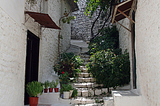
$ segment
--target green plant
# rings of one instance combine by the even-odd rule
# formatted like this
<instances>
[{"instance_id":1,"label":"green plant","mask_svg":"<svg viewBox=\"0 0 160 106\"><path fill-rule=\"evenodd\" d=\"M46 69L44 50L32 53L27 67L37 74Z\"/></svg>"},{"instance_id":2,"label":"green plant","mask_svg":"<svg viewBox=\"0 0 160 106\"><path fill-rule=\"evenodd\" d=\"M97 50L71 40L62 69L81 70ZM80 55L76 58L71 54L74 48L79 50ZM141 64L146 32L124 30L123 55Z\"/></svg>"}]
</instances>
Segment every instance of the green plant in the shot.
<instances>
[{"instance_id":1,"label":"green plant","mask_svg":"<svg viewBox=\"0 0 160 106\"><path fill-rule=\"evenodd\" d=\"M38 94L42 94L43 87L41 83L36 81L31 81L33 82L29 82L26 86L26 90L29 96L32 97L37 97Z\"/></svg>"},{"instance_id":2,"label":"green plant","mask_svg":"<svg viewBox=\"0 0 160 106\"><path fill-rule=\"evenodd\" d=\"M48 80L44 82L44 85L45 89L48 89L49 85L50 84Z\"/></svg>"},{"instance_id":3,"label":"green plant","mask_svg":"<svg viewBox=\"0 0 160 106\"><path fill-rule=\"evenodd\" d=\"M73 86L72 88L71 84L62 84L61 90L62 89L64 91L68 91L73 90Z\"/></svg>"},{"instance_id":4,"label":"green plant","mask_svg":"<svg viewBox=\"0 0 160 106\"><path fill-rule=\"evenodd\" d=\"M89 54L93 54L97 52L98 51L103 50L107 50L109 48L113 50L114 53L116 48L117 50L119 46L119 34L117 30L116 26L111 27L113 28L108 27L103 29L101 32L101 35L103 36L99 36L92 40L93 41L89 44L88 49L89 47ZM116 54L119 54L119 52L116 52Z\"/></svg>"},{"instance_id":5,"label":"green plant","mask_svg":"<svg viewBox=\"0 0 160 106\"><path fill-rule=\"evenodd\" d=\"M54 81L50 82L49 86L51 87L49 88L57 88L58 83L59 83L58 79L55 80L57 81L52 80Z\"/></svg>"},{"instance_id":6,"label":"green plant","mask_svg":"<svg viewBox=\"0 0 160 106\"><path fill-rule=\"evenodd\" d=\"M70 80L68 72L62 72L62 73L59 77L61 85L62 84L67 84L71 81Z\"/></svg>"},{"instance_id":7,"label":"green plant","mask_svg":"<svg viewBox=\"0 0 160 106\"><path fill-rule=\"evenodd\" d=\"M77 89L73 88L73 92L71 97L77 97L78 93Z\"/></svg>"},{"instance_id":8,"label":"green plant","mask_svg":"<svg viewBox=\"0 0 160 106\"><path fill-rule=\"evenodd\" d=\"M93 55L91 56L90 61L87 65L88 71L92 73L95 78L97 83L100 84L102 84L109 89L111 87L116 88L117 86L121 86L125 84L128 84L130 80L130 69L129 54L125 52L124 54L118 55L114 54L110 49L107 49L107 51L103 50L97 52Z\"/></svg>"},{"instance_id":9,"label":"green plant","mask_svg":"<svg viewBox=\"0 0 160 106\"><path fill-rule=\"evenodd\" d=\"M54 66L54 71L60 75L63 73L61 72L67 72L69 76L70 77L74 78L78 77L77 73L81 70L77 69L81 64L82 66L83 60L78 56L76 56L72 53L64 53L62 54L61 55L61 59L59 63L55 65Z\"/></svg>"}]
</instances>

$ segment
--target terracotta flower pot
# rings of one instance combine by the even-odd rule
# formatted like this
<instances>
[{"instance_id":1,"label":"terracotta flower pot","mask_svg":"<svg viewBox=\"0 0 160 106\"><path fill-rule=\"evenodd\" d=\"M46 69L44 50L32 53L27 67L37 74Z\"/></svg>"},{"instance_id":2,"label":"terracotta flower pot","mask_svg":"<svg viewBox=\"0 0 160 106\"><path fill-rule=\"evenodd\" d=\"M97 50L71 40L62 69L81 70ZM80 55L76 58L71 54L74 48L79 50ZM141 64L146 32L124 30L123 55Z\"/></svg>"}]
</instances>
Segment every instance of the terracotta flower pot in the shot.
<instances>
[{"instance_id":1,"label":"terracotta flower pot","mask_svg":"<svg viewBox=\"0 0 160 106\"><path fill-rule=\"evenodd\" d=\"M53 88L49 88L49 92L53 92Z\"/></svg>"},{"instance_id":2,"label":"terracotta flower pot","mask_svg":"<svg viewBox=\"0 0 160 106\"><path fill-rule=\"evenodd\" d=\"M37 106L38 104L38 97L29 97L29 102L30 106Z\"/></svg>"},{"instance_id":3,"label":"terracotta flower pot","mask_svg":"<svg viewBox=\"0 0 160 106\"><path fill-rule=\"evenodd\" d=\"M44 93L47 93L48 91L48 89L44 89Z\"/></svg>"},{"instance_id":4,"label":"terracotta flower pot","mask_svg":"<svg viewBox=\"0 0 160 106\"><path fill-rule=\"evenodd\" d=\"M59 91L59 88L54 88L54 91L57 92Z\"/></svg>"}]
</instances>

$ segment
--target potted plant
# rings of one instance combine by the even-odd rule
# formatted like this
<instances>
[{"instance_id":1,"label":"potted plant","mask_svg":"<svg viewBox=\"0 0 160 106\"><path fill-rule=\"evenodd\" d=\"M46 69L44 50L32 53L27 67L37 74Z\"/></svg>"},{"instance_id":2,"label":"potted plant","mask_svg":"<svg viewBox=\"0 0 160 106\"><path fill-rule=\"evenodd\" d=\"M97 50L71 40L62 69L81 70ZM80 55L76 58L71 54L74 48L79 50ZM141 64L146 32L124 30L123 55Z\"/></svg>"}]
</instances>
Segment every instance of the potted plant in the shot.
<instances>
[{"instance_id":1,"label":"potted plant","mask_svg":"<svg viewBox=\"0 0 160 106\"><path fill-rule=\"evenodd\" d=\"M41 83L36 81L31 81L33 82L29 82L26 86L26 90L29 96L29 102L30 106L37 106L38 102L38 97L37 96L38 94L42 94L43 87Z\"/></svg>"},{"instance_id":2,"label":"potted plant","mask_svg":"<svg viewBox=\"0 0 160 106\"><path fill-rule=\"evenodd\" d=\"M61 88L63 91L63 98L65 99L69 99L71 97L73 90L72 86L70 85L72 84L62 84L62 88ZM61 90L61 92L62 92L62 91Z\"/></svg>"},{"instance_id":3,"label":"potted plant","mask_svg":"<svg viewBox=\"0 0 160 106\"><path fill-rule=\"evenodd\" d=\"M47 93L48 92L49 82L48 80L44 82L44 88L45 86L44 93Z\"/></svg>"},{"instance_id":4,"label":"potted plant","mask_svg":"<svg viewBox=\"0 0 160 106\"><path fill-rule=\"evenodd\" d=\"M50 85L49 92L53 92L53 89L54 87L54 91L57 92L58 92L59 88L57 88L58 83L59 83L57 78L55 82L54 79L51 83L50 81Z\"/></svg>"}]
</instances>

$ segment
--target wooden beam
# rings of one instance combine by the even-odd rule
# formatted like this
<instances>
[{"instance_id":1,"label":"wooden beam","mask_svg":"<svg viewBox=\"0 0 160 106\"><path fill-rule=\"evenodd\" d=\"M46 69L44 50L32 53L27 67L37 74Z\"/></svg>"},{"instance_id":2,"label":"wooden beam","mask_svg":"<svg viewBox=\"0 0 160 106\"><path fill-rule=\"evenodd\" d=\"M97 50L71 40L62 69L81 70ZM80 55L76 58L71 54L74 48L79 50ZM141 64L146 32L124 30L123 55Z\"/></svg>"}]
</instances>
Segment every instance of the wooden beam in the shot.
<instances>
[{"instance_id":1,"label":"wooden beam","mask_svg":"<svg viewBox=\"0 0 160 106\"><path fill-rule=\"evenodd\" d=\"M124 12L124 13L132 9L130 8L128 9L122 12ZM118 13L118 14L115 15L117 16L121 14L122 13Z\"/></svg>"},{"instance_id":2,"label":"wooden beam","mask_svg":"<svg viewBox=\"0 0 160 106\"><path fill-rule=\"evenodd\" d=\"M134 23L135 23L133 20L124 13L118 9L117 8L118 12L119 12L129 19L131 21Z\"/></svg>"},{"instance_id":3,"label":"wooden beam","mask_svg":"<svg viewBox=\"0 0 160 106\"><path fill-rule=\"evenodd\" d=\"M123 25L118 22L115 20L116 24L117 23L126 29L131 32L131 30L130 30Z\"/></svg>"}]
</instances>

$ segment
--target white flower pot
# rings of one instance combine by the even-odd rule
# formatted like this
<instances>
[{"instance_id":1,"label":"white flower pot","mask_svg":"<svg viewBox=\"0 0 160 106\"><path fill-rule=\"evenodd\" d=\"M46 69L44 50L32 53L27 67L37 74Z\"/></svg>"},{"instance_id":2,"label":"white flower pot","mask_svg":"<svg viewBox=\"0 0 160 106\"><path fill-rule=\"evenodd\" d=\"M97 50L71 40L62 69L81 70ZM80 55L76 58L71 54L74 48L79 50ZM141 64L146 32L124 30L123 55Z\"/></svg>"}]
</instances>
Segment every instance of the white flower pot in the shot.
<instances>
[{"instance_id":1,"label":"white flower pot","mask_svg":"<svg viewBox=\"0 0 160 106\"><path fill-rule=\"evenodd\" d=\"M68 91L64 91L63 94L63 98L65 99L69 99L70 92Z\"/></svg>"},{"instance_id":2,"label":"white flower pot","mask_svg":"<svg viewBox=\"0 0 160 106\"><path fill-rule=\"evenodd\" d=\"M69 98L71 98L73 91L74 90L70 90Z\"/></svg>"}]
</instances>

